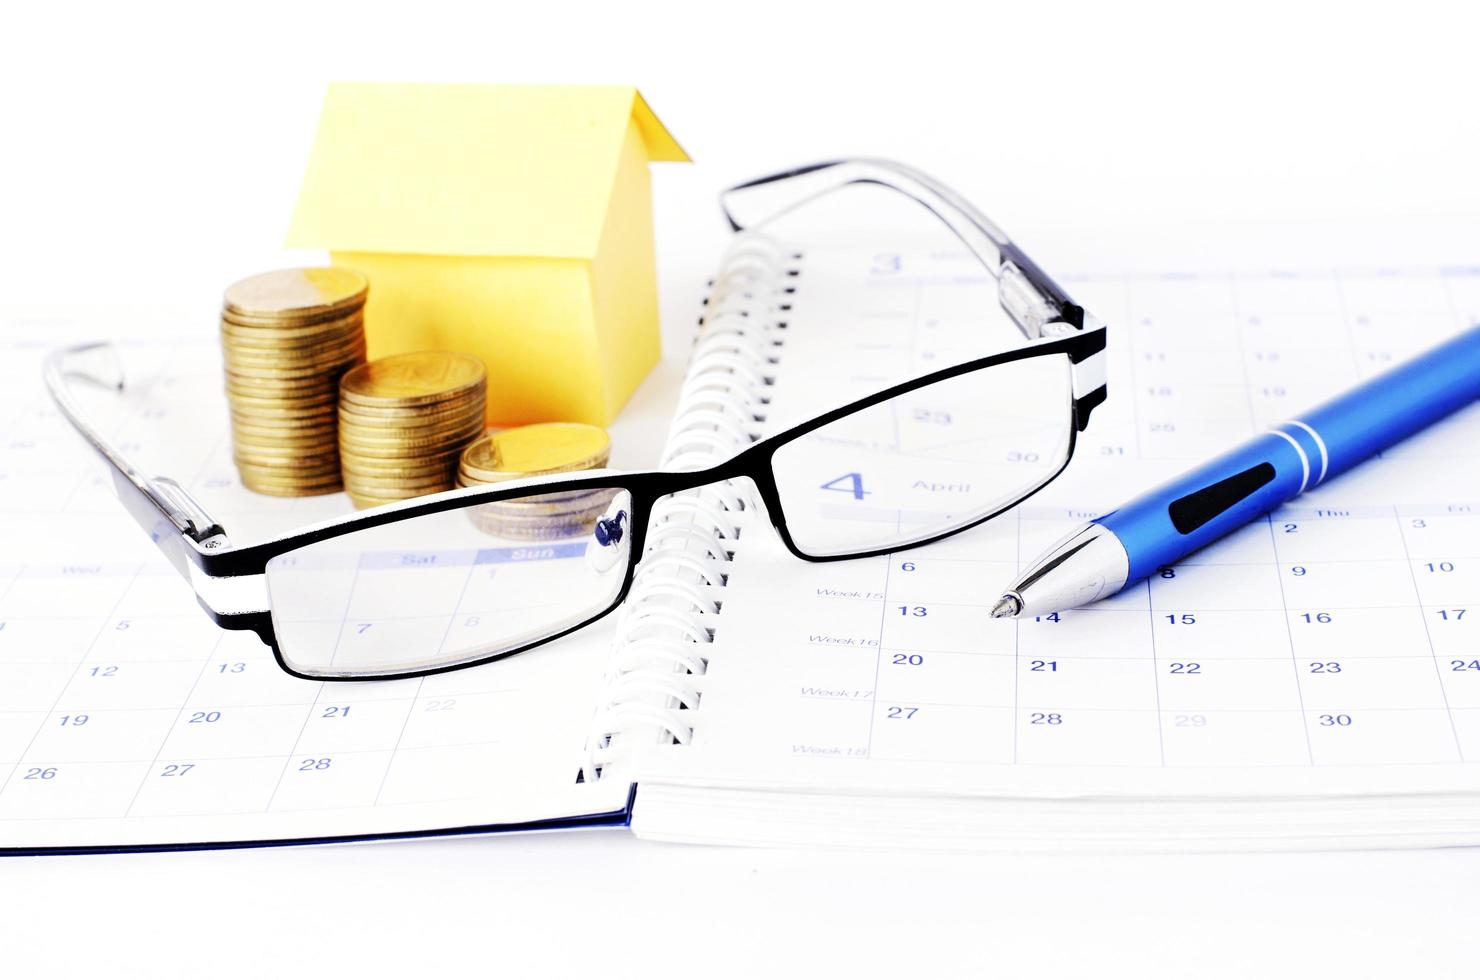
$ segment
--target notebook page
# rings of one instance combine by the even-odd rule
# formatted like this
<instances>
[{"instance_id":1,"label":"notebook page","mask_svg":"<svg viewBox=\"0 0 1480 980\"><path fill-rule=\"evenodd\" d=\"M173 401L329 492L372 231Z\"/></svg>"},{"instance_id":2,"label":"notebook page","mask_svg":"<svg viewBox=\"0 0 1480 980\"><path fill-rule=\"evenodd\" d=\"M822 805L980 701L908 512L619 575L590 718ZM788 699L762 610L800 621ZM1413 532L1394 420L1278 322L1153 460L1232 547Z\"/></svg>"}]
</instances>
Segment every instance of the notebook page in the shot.
<instances>
[{"instance_id":1,"label":"notebook page","mask_svg":"<svg viewBox=\"0 0 1480 980\"><path fill-rule=\"evenodd\" d=\"M1061 479L1013 512L947 541L877 559L813 565L790 557L760 521L749 526L729 582L691 745L657 748L645 760L642 782L979 794L1228 794L1472 790L1480 786L1480 554L1480 411L1472 408L1110 601L1036 621L992 621L987 611L1017 570L1076 523L1480 319L1480 269L1423 269L1068 278L1065 287L1111 326L1110 391ZM965 255L937 248L903 253L810 249L772 405L775 417L799 418L853 395L872 381L942 366L964 347L994 291Z\"/></svg>"},{"instance_id":2,"label":"notebook page","mask_svg":"<svg viewBox=\"0 0 1480 980\"><path fill-rule=\"evenodd\" d=\"M41 383L41 355L61 343L96 339L98 330L51 318L9 316L0 330L0 677L0 848L313 838L458 828L619 811L626 789L574 785L573 759L580 750L609 637L600 627L504 662L418 679L347 684L303 681L284 674L254 634L219 630L200 610L190 590L122 509L101 466L53 409ZM123 400L89 400L107 436L146 470L176 477L225 524L235 542L246 543L351 510L343 494L286 500L249 494L234 477L215 340L178 317L122 322L112 315L94 321L116 336L146 338L122 348L131 391Z\"/></svg>"}]
</instances>

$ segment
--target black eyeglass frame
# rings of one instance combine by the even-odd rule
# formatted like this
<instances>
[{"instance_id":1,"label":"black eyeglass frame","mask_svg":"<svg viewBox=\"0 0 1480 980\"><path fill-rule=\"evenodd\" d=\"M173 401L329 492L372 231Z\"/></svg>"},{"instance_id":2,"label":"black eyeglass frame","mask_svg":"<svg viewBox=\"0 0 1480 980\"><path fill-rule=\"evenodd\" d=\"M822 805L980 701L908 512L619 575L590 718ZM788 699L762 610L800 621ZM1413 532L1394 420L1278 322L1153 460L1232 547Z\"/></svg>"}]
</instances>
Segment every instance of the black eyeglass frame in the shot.
<instances>
[{"instance_id":1,"label":"black eyeglass frame","mask_svg":"<svg viewBox=\"0 0 1480 980\"><path fill-rule=\"evenodd\" d=\"M222 527L180 485L165 477L146 477L115 450L87 420L68 389L72 378L123 390L122 377L106 378L77 366L76 359L112 347L101 342L57 351L48 356L45 371L48 388L62 413L108 465L122 504L193 587L201 607L223 629L255 631L285 673L313 681L370 681L425 676L500 660L567 636L611 614L627 597L642 559L651 511L660 498L715 483L744 479L754 484L771 524L790 553L802 561L827 562L871 557L929 544L986 522L1034 495L1064 471L1093 411L1108 395L1101 369L1082 385L1078 374L1097 357L1102 365L1107 331L982 217L977 224L1001 255L1003 267L1017 274L1056 315L1028 323L1003 297L1003 305L1026 334L1033 328L1040 334L1025 346L959 363L885 388L758 441L710 468L688 471L597 471L576 478L546 477L461 489L369 509L258 544L233 546ZM340 674L301 671L288 662L278 641L264 587L267 564L275 557L324 540L399 521L540 493L602 489L624 489L631 497L624 533L631 534L623 583L608 606L577 624L513 648L450 663L395 672ZM817 556L800 548L789 531L771 460L780 448L842 418L925 387L1015 361L1066 354L1076 375L1069 410L1069 442L1063 461L1050 475L997 509L956 527L885 547ZM830 190L852 183L878 183L914 197L957 230L945 213L959 204L953 193L916 171L885 161L849 160L790 171L738 186L725 194L726 215L737 230L743 229L732 205L737 194L753 188L819 174L832 178ZM263 576L261 608L217 608L233 603L207 600L205 586ZM934 192L929 201L899 185L909 179ZM981 251L963 235L963 240L982 258ZM811 192L797 204L820 195Z\"/></svg>"}]
</instances>

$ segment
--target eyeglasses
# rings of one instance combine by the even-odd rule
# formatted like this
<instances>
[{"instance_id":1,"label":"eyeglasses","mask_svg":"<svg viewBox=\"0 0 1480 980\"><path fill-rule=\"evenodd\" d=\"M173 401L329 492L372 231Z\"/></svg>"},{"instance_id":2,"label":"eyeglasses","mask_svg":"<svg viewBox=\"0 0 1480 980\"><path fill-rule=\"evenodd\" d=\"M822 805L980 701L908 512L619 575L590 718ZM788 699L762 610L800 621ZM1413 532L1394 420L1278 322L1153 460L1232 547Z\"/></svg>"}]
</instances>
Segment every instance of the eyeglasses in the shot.
<instances>
[{"instance_id":1,"label":"eyeglasses","mask_svg":"<svg viewBox=\"0 0 1480 980\"><path fill-rule=\"evenodd\" d=\"M1027 344L914 377L752 443L719 464L688 472L591 472L465 488L367 510L258 544L240 546L177 482L164 477L147 477L121 456L84 417L70 385L75 379L123 390L109 344L93 344L54 352L45 363L46 383L60 410L108 465L124 506L192 586L202 607L222 628L255 631L289 674L314 680L372 680L424 675L499 660L577 631L612 612L631 590L655 505L669 495L727 481L750 480L783 544L800 560L825 561L873 556L929 543L986 521L1031 496L1064 470L1094 407L1105 399L1105 330L965 199L921 172L887 161L846 159L768 176L725 191L721 203L735 231L745 230L850 184L875 184L900 192L940 218L997 280L998 300ZM740 285L716 281L715 296ZM921 492L921 482L950 492Z\"/></svg>"}]
</instances>

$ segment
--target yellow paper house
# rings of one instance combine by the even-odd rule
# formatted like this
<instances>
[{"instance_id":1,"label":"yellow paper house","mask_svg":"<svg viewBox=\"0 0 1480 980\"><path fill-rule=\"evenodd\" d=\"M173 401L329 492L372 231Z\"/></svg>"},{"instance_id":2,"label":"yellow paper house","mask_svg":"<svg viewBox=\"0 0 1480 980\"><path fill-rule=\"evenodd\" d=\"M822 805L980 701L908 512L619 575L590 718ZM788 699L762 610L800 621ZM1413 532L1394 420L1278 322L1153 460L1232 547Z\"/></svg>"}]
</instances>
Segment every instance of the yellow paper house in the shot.
<instances>
[{"instance_id":1,"label":"yellow paper house","mask_svg":"<svg viewBox=\"0 0 1480 980\"><path fill-rule=\"evenodd\" d=\"M289 248L328 248L334 263L364 272L371 284L365 316L369 357L438 348L482 356L489 372L488 420L496 425L555 420L607 424L660 357L649 162L688 160L687 156L633 87L335 84L329 88L288 238Z\"/></svg>"}]
</instances>

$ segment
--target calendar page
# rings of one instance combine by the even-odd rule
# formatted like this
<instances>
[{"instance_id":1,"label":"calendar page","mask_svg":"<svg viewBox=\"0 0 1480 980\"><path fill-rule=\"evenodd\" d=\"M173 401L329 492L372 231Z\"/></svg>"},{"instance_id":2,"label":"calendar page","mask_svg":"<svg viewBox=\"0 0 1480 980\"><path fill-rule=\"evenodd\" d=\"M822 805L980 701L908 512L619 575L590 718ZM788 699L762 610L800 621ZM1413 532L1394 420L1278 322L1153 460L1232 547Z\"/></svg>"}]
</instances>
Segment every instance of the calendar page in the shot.
<instances>
[{"instance_id":1,"label":"calendar page","mask_svg":"<svg viewBox=\"0 0 1480 980\"><path fill-rule=\"evenodd\" d=\"M875 559L813 565L791 557L761 519L745 528L727 588L691 745L654 748L640 769L652 781L962 793L1312 793L1480 788L1480 409L1471 408L1106 602L1025 621L991 620L989 609L1019 569L1076 524L1480 320L1480 268L1421 268L1065 278L1067 289L1110 326L1110 399L1096 411L1064 476L1014 511L944 542ZM949 247L901 253L838 248L808 250L770 408L781 426L876 388L881 380L958 361L995 300L995 287L968 255Z\"/></svg>"},{"instance_id":2,"label":"calendar page","mask_svg":"<svg viewBox=\"0 0 1480 980\"><path fill-rule=\"evenodd\" d=\"M254 633L221 630L199 608L190 589L123 510L101 465L53 408L40 381L43 352L65 343L121 338L127 391L89 394L85 407L117 447L145 471L178 479L227 529L234 543L247 543L352 510L344 494L279 500L243 490L232 463L219 356L211 322L170 313L126 318L102 310L94 315L7 315L0 332L0 848L114 846L346 837L482 827L622 811L627 790L612 784L577 786L575 776L609 637L600 627L507 661L418 679L362 683L317 683L284 674Z\"/></svg>"}]
</instances>

